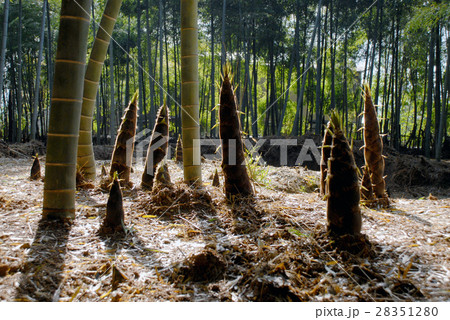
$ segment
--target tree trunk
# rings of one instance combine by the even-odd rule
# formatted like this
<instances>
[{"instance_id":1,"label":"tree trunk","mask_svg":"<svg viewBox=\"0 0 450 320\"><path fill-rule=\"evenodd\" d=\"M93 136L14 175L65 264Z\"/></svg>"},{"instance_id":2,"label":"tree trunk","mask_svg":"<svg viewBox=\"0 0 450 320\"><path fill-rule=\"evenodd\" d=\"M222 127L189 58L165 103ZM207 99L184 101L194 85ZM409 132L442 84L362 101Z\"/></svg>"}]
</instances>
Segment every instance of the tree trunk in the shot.
<instances>
[{"instance_id":1,"label":"tree trunk","mask_svg":"<svg viewBox=\"0 0 450 320\"><path fill-rule=\"evenodd\" d=\"M376 46L378 35L377 38L372 39L373 44L372 47L372 51L370 61L369 84L369 85L372 89L372 84L374 68L376 52ZM379 23L380 15L380 4L377 5L376 17L375 21L376 21L375 29L375 33L377 36L379 32L380 33Z\"/></svg>"},{"instance_id":2,"label":"tree trunk","mask_svg":"<svg viewBox=\"0 0 450 320\"><path fill-rule=\"evenodd\" d=\"M258 137L258 112L257 103L258 105L257 96L257 84L258 79L257 72L257 58L256 39L255 32L256 34L255 19L254 17L253 19L253 33L254 33L252 46L253 46L253 90L254 98L253 97L254 104L254 111L252 115L252 129L253 137L256 138Z\"/></svg>"},{"instance_id":3,"label":"tree trunk","mask_svg":"<svg viewBox=\"0 0 450 320\"><path fill-rule=\"evenodd\" d=\"M442 102L443 102L441 111L440 115L440 119L438 131L436 139L436 160L439 161L441 160L442 146L442 140L445 135L445 130L447 115L448 94L449 90L450 78L450 54L449 56L450 48L450 38L447 38L447 62L444 80L443 97Z\"/></svg>"},{"instance_id":4,"label":"tree trunk","mask_svg":"<svg viewBox=\"0 0 450 320\"><path fill-rule=\"evenodd\" d=\"M251 57L250 50L251 41L250 36L250 30L248 30L248 33L246 37L246 62L245 66L247 75L246 78L246 84L247 100L248 102L247 107L248 113L247 111L246 124L245 130L250 136L250 130L253 130L249 127L251 126L251 122L250 117L253 118L254 116L254 112L252 94L252 80L250 74L250 61ZM254 136L254 134L252 131L252 136Z\"/></svg>"},{"instance_id":5,"label":"tree trunk","mask_svg":"<svg viewBox=\"0 0 450 320\"><path fill-rule=\"evenodd\" d=\"M245 126L241 124L243 128L242 129L250 135L249 121L249 117L253 112L251 100L251 96L250 63L249 38L246 32L244 30L245 36L244 34L245 39L244 46L245 53L244 74L244 83L243 100L247 110L246 117L246 124Z\"/></svg>"},{"instance_id":6,"label":"tree trunk","mask_svg":"<svg viewBox=\"0 0 450 320\"><path fill-rule=\"evenodd\" d=\"M411 82L412 87L413 97L414 109L413 114L414 112L413 121L413 127L410 134L409 138L406 144L407 149L413 142L416 138L417 130L417 118L418 114L417 101L417 92L416 87L417 75L417 68L415 68L411 67L410 84Z\"/></svg>"},{"instance_id":7,"label":"tree trunk","mask_svg":"<svg viewBox=\"0 0 450 320\"><path fill-rule=\"evenodd\" d=\"M87 48L87 40L89 25L89 16L92 0L64 0L61 6L60 23L55 68L54 86L47 143L47 154L45 170L45 176L43 208L43 215L48 217L75 218L75 185L77 148L83 92L83 80L85 72L85 64Z\"/></svg>"},{"instance_id":8,"label":"tree trunk","mask_svg":"<svg viewBox=\"0 0 450 320\"><path fill-rule=\"evenodd\" d=\"M164 100L163 79L163 15L163 7L162 0L159 0L159 67L160 69L159 74L160 72L159 81L159 87L160 98L159 105L162 105Z\"/></svg>"},{"instance_id":9,"label":"tree trunk","mask_svg":"<svg viewBox=\"0 0 450 320\"><path fill-rule=\"evenodd\" d=\"M343 82L343 109L345 125L345 129L348 137L349 135L348 111L347 90L347 61L348 41L348 33L345 33L344 38L344 61Z\"/></svg>"},{"instance_id":10,"label":"tree trunk","mask_svg":"<svg viewBox=\"0 0 450 320\"><path fill-rule=\"evenodd\" d=\"M2 40L1 48L0 69L0 99L2 99L3 95L4 72L5 63L6 51L7 38L8 30L9 6L9 0L5 0L4 9L3 25Z\"/></svg>"},{"instance_id":11,"label":"tree trunk","mask_svg":"<svg viewBox=\"0 0 450 320\"><path fill-rule=\"evenodd\" d=\"M367 44L365 52L365 60L363 76L363 83L366 83L367 75L367 71L369 62L370 48L370 41L367 41ZM360 115L363 109L363 105L364 101L363 102L363 98L361 95L359 107L355 110L356 112L356 116ZM358 140L361 139L360 125L360 121L357 121L356 125L357 137Z\"/></svg>"},{"instance_id":12,"label":"tree trunk","mask_svg":"<svg viewBox=\"0 0 450 320\"><path fill-rule=\"evenodd\" d=\"M333 0L331 0L330 9L331 7L330 14L330 35L331 41L330 48L331 70L330 69L331 75L331 97L330 110L332 110L336 107L335 96L336 96L335 91L335 67L336 53L337 31L337 20L338 19L333 16L334 9ZM333 38L333 33L334 35L334 41Z\"/></svg>"},{"instance_id":13,"label":"tree trunk","mask_svg":"<svg viewBox=\"0 0 450 320\"><path fill-rule=\"evenodd\" d=\"M181 0L181 94L182 116L183 154L184 179L187 183L192 184L201 185L200 145L199 104L198 54L198 0Z\"/></svg>"},{"instance_id":14,"label":"tree trunk","mask_svg":"<svg viewBox=\"0 0 450 320\"><path fill-rule=\"evenodd\" d=\"M379 88L380 84L381 66L382 54L383 44L382 46L383 33L382 29L378 31L378 48L379 52L378 57L377 80L375 96L375 105L378 105L379 101L379 95L380 91ZM379 0L378 4L380 7L380 25L383 25L383 1L385 0Z\"/></svg>"},{"instance_id":15,"label":"tree trunk","mask_svg":"<svg viewBox=\"0 0 450 320\"><path fill-rule=\"evenodd\" d=\"M285 99L278 124L277 131L277 136L280 136L281 134L282 127L286 109L289 99L289 94L290 90L292 73L294 65L294 62L298 59L298 55L299 45L298 47L299 39L299 25L300 15L299 4L299 0L296 0L296 22L294 34L294 44L289 67L287 84L287 88L285 96Z\"/></svg>"},{"instance_id":16,"label":"tree trunk","mask_svg":"<svg viewBox=\"0 0 450 320\"><path fill-rule=\"evenodd\" d=\"M303 53L302 62L301 64L300 61L300 56L299 54L296 63L297 79L297 86L296 90L297 96L300 94L301 86L301 82L299 81L298 80L301 76L301 70L305 71L305 63L306 59L304 54ZM308 25L305 21L303 31L303 36L302 51L306 51L306 47L307 29ZM301 107L300 108L299 113L300 111L299 127L300 125L300 133L302 132L303 116L303 106L299 106L297 103L297 108ZM306 17L307 14L307 5L303 5L303 12ZM300 42L299 44L299 50L300 48Z\"/></svg>"},{"instance_id":17,"label":"tree trunk","mask_svg":"<svg viewBox=\"0 0 450 320\"><path fill-rule=\"evenodd\" d=\"M102 104L101 102L102 110L102 115L101 119L102 123L102 128L103 140L104 144L107 144L107 126L106 122L107 114L107 102L106 95L105 80L104 82L105 77L105 73L104 71L100 79L100 93Z\"/></svg>"},{"instance_id":18,"label":"tree trunk","mask_svg":"<svg viewBox=\"0 0 450 320\"><path fill-rule=\"evenodd\" d=\"M399 80L400 82L399 51L399 13L397 10L396 17L395 40L394 48L395 48L394 60L395 68L395 92L393 89L393 105L394 111L391 116L392 120L392 127L391 132L393 136L393 145L396 150L399 150L400 144L400 138L401 140L399 129L400 123L399 118L400 120L400 112L401 90L400 85Z\"/></svg>"},{"instance_id":19,"label":"tree trunk","mask_svg":"<svg viewBox=\"0 0 450 320\"><path fill-rule=\"evenodd\" d=\"M441 81L442 77L441 66L441 56L440 52L441 50L440 45L441 39L439 22L436 27L436 33L435 40L436 38L435 59L436 68L435 85L435 92L434 96L435 104L435 145L434 144L435 152L435 156L438 152L438 144L442 140L438 138L439 133L441 114Z\"/></svg>"},{"instance_id":20,"label":"tree trunk","mask_svg":"<svg viewBox=\"0 0 450 320\"><path fill-rule=\"evenodd\" d=\"M222 43L221 50L221 71L223 74L223 69L224 65L226 62L226 56L225 37L225 29L226 23L225 25L226 13L226 0L223 0L222 20L222 26L221 45Z\"/></svg>"},{"instance_id":21,"label":"tree trunk","mask_svg":"<svg viewBox=\"0 0 450 320\"><path fill-rule=\"evenodd\" d=\"M109 48L110 78L110 111L110 144L113 144L115 140L116 132L116 119L115 114L116 110L115 103L114 82L114 75L113 46L113 42L110 42Z\"/></svg>"},{"instance_id":22,"label":"tree trunk","mask_svg":"<svg viewBox=\"0 0 450 320\"><path fill-rule=\"evenodd\" d=\"M83 94L83 100L79 132L77 163L86 178L90 180L94 180L96 176L95 160L94 156L92 140L92 127L94 110L94 106L96 101L99 84L101 78L102 68L106 55L116 20L121 6L122 0L108 0L103 13L99 28L97 32L85 74ZM97 123L97 130L99 130L99 120ZM98 120L100 119L97 111Z\"/></svg>"},{"instance_id":23,"label":"tree trunk","mask_svg":"<svg viewBox=\"0 0 450 320\"><path fill-rule=\"evenodd\" d=\"M100 131L101 125L101 120L102 122L101 113L100 102L100 98L98 90L97 90L95 102L96 108L96 123L97 127L96 136L96 143L100 145L101 135L101 129ZM92 33L95 34L97 33L95 25L95 21L96 20L92 19L92 25L91 23L92 29ZM96 6L92 5L92 17L95 17L94 7ZM80 123L82 123L83 116L82 118L81 116ZM78 153L77 157L79 156L79 154ZM83 111L82 109L82 113L83 115ZM78 162L78 158L77 158L77 162ZM80 150L77 151L80 152Z\"/></svg>"},{"instance_id":24,"label":"tree trunk","mask_svg":"<svg viewBox=\"0 0 450 320\"><path fill-rule=\"evenodd\" d=\"M271 72L270 68L271 67L267 68L266 77L266 111L262 114L265 115L264 119L264 123L263 136L267 136L269 135L268 131L269 125L269 114L268 110L269 102L269 90L270 72Z\"/></svg>"},{"instance_id":25,"label":"tree trunk","mask_svg":"<svg viewBox=\"0 0 450 320\"><path fill-rule=\"evenodd\" d=\"M147 41L148 66L149 72L148 70L148 74L150 91L150 117L149 115L150 122L150 126L151 128L154 124L154 120L156 115L156 106L154 102L155 93L154 90L154 78L152 78L153 71L152 58L152 54L150 34L150 27L149 22L150 18L149 13L149 3L147 3L146 14L146 19L147 35L146 33Z\"/></svg>"},{"instance_id":26,"label":"tree trunk","mask_svg":"<svg viewBox=\"0 0 450 320\"><path fill-rule=\"evenodd\" d=\"M143 68L142 66L143 62L142 58L141 39L141 4L140 0L137 0L137 36L138 58L138 77L139 95L138 100L139 98L138 111L138 131L142 131L144 126L143 109L144 111L144 101L143 96L144 98L143 75ZM154 119L150 119L150 125L151 127Z\"/></svg>"},{"instance_id":27,"label":"tree trunk","mask_svg":"<svg viewBox=\"0 0 450 320\"><path fill-rule=\"evenodd\" d=\"M53 90L53 71L54 73L53 66L53 49L52 51L53 39L51 30L51 26L50 11L49 3L47 0L47 7L46 11L47 15L47 67L48 83L49 89L48 100L45 105L50 106L51 102L51 98ZM47 125L42 132L46 133L48 131L49 113L49 106L46 109L46 121Z\"/></svg>"},{"instance_id":28,"label":"tree trunk","mask_svg":"<svg viewBox=\"0 0 450 320\"><path fill-rule=\"evenodd\" d=\"M427 115L425 131L424 151L427 158L430 158L431 152L430 148L431 146L431 126L432 118L433 96L433 92L434 64L434 58L435 40L436 42L434 27L431 33L429 52L429 59L428 78L427 101Z\"/></svg>"},{"instance_id":29,"label":"tree trunk","mask_svg":"<svg viewBox=\"0 0 450 320\"><path fill-rule=\"evenodd\" d=\"M169 65L169 61L168 38L168 34L166 24L166 20L165 17L163 21L164 33L165 50L166 78L166 86L167 84L166 91L166 95L167 104L170 111L170 103L169 99L170 95L169 96L170 88L170 80ZM166 16L165 11L165 6L164 9L164 17Z\"/></svg>"},{"instance_id":30,"label":"tree trunk","mask_svg":"<svg viewBox=\"0 0 450 320\"><path fill-rule=\"evenodd\" d=\"M421 118L417 138L417 148L419 148L422 142L422 147L423 149L424 142L424 138L422 129L423 125L423 121L425 116L426 100L427 96L427 91L428 77L426 75L425 79L425 82L423 88L423 95L421 113ZM426 61L424 74L427 75L428 71L429 65L428 66L429 61Z\"/></svg>"},{"instance_id":31,"label":"tree trunk","mask_svg":"<svg viewBox=\"0 0 450 320\"><path fill-rule=\"evenodd\" d=\"M10 60L11 66L10 70L12 82L10 91L8 99L8 116L9 120L8 123L5 123L5 133L6 131L6 127L8 128L7 141L12 142L16 141L15 140L15 113L14 111L15 107L14 105L15 99L13 99L14 93L17 91L15 79L15 72L14 59L13 55L10 55ZM5 109L5 119L6 117L6 107ZM5 141L6 139L6 134L5 136Z\"/></svg>"},{"instance_id":32,"label":"tree trunk","mask_svg":"<svg viewBox=\"0 0 450 320\"><path fill-rule=\"evenodd\" d=\"M32 112L31 129L31 140L36 140L37 122L37 112L39 100L40 82L41 67L43 54L44 36L45 27L46 7L46 0L44 0L43 4L42 13L40 33L40 41L38 57L37 65L36 70L35 91L34 96L34 100Z\"/></svg>"},{"instance_id":33,"label":"tree trunk","mask_svg":"<svg viewBox=\"0 0 450 320\"><path fill-rule=\"evenodd\" d=\"M303 98L306 82L306 77L310 64L311 57L315 39L316 33L319 26L320 16L320 12L322 5L322 0L319 0L314 28L310 46L309 48L306 66L305 70L303 71L302 80L302 85L300 93L298 97L296 115L295 115L293 127L291 133L292 136L297 136L299 133L299 126L300 110L303 105Z\"/></svg>"},{"instance_id":34,"label":"tree trunk","mask_svg":"<svg viewBox=\"0 0 450 320\"><path fill-rule=\"evenodd\" d=\"M328 37L323 37L323 62L322 71L323 69L322 76L322 86L321 99L322 103L320 112L321 119L320 117L321 124L324 119L324 111L325 91L326 77L327 71L327 67L326 69L327 63L328 41ZM329 10L329 9L327 5L326 10L324 25L324 34L328 34L327 33ZM325 128L322 124L320 133L322 134Z\"/></svg>"},{"instance_id":35,"label":"tree trunk","mask_svg":"<svg viewBox=\"0 0 450 320\"><path fill-rule=\"evenodd\" d=\"M210 23L211 33L211 88L210 86L211 94L211 134L210 132L211 137L216 137L216 127L215 129L216 121L215 98L215 63L214 40L214 36L215 32L214 23L214 10L213 12L214 7L213 0L210 0L210 9L211 19Z\"/></svg>"},{"instance_id":36,"label":"tree trunk","mask_svg":"<svg viewBox=\"0 0 450 320\"><path fill-rule=\"evenodd\" d=\"M17 110L18 114L17 127L18 128L17 133L17 137L16 142L22 142L22 0L19 0L19 21L18 28L19 26L18 35L18 82L17 99L18 103ZM0 91L1 93L1 88Z\"/></svg>"},{"instance_id":37,"label":"tree trunk","mask_svg":"<svg viewBox=\"0 0 450 320\"><path fill-rule=\"evenodd\" d=\"M180 108L178 108L179 103L178 94L178 78L179 72L178 68L179 64L179 51L178 38L174 36L173 38L174 58L174 97L177 105L175 108L175 132L178 136L181 131L181 121ZM173 29L173 34L176 34L176 30L178 30L176 27L175 20L175 16L174 18ZM175 11L174 9L174 13L175 15Z\"/></svg>"},{"instance_id":38,"label":"tree trunk","mask_svg":"<svg viewBox=\"0 0 450 320\"><path fill-rule=\"evenodd\" d=\"M265 129L266 135L271 135L275 134L275 118L274 113L277 108L276 101L276 88L275 83L276 71L274 59L275 54L274 50L274 44L271 40L269 47L269 67L267 77L267 83L268 91L267 89L268 104L266 104L266 122Z\"/></svg>"},{"instance_id":39,"label":"tree trunk","mask_svg":"<svg viewBox=\"0 0 450 320\"><path fill-rule=\"evenodd\" d=\"M202 119L204 119L207 117L204 117L205 111L205 105L206 105L205 101L206 93L206 81L205 77L206 73L206 65L207 67L206 59L204 59L203 62L199 62L199 64L203 65L202 71L199 75L199 79L201 79L199 85L200 89L199 102L200 106L199 115L200 123L202 123ZM208 126L204 127L201 124L200 130L204 129L205 130L204 134L206 135L207 133L206 129L207 127Z\"/></svg>"},{"instance_id":40,"label":"tree trunk","mask_svg":"<svg viewBox=\"0 0 450 320\"><path fill-rule=\"evenodd\" d=\"M317 32L317 51L316 55L317 55L316 61L317 65L316 76L316 100L315 105L316 109L315 130L315 135L320 135L321 127L321 98L320 94L321 88L321 70L322 66L321 51L321 34L320 30L321 18L321 11L319 8L318 15L318 24L319 26Z\"/></svg>"},{"instance_id":41,"label":"tree trunk","mask_svg":"<svg viewBox=\"0 0 450 320\"><path fill-rule=\"evenodd\" d=\"M130 71L129 66L130 62L130 58L128 54L126 54L126 73L125 78L126 76L125 83L125 103L129 103L127 102L130 101L130 79L129 75ZM131 19L130 14L128 17L127 40L126 47L127 53L130 52L130 47Z\"/></svg>"},{"instance_id":42,"label":"tree trunk","mask_svg":"<svg viewBox=\"0 0 450 320\"><path fill-rule=\"evenodd\" d=\"M388 120L387 116L389 92L390 84L388 84L390 78L388 78L389 73L388 71L389 67L389 63L388 56L389 56L388 52L388 48L386 48L385 53L385 70L384 74L385 74L384 80L383 97L382 110L383 118L382 123L383 121L383 133L387 133L388 131Z\"/></svg>"}]
</instances>

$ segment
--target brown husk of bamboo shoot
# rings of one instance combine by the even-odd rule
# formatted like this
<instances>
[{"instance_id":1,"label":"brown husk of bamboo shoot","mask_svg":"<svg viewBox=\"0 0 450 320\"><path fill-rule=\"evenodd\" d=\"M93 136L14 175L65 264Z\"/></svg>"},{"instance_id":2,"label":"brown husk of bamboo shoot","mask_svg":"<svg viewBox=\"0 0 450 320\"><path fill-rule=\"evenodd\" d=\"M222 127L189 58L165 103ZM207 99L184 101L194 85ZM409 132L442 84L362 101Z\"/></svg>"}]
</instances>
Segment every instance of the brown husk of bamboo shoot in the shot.
<instances>
[{"instance_id":1,"label":"brown husk of bamboo shoot","mask_svg":"<svg viewBox=\"0 0 450 320\"><path fill-rule=\"evenodd\" d=\"M362 200L369 201L373 201L374 199L373 189L371 180L370 176L370 172L367 166L363 166L362 169L361 191L361 196Z\"/></svg>"},{"instance_id":2,"label":"brown husk of bamboo shoot","mask_svg":"<svg viewBox=\"0 0 450 320\"><path fill-rule=\"evenodd\" d=\"M41 171L40 162L38 156L38 154L36 154L36 155L33 162L30 173L30 179L33 180L39 180L41 177Z\"/></svg>"},{"instance_id":3,"label":"brown husk of bamboo shoot","mask_svg":"<svg viewBox=\"0 0 450 320\"><path fill-rule=\"evenodd\" d=\"M177 141L175 152L175 161L179 163L182 163L183 161L183 151L181 135L179 135Z\"/></svg>"},{"instance_id":4,"label":"brown husk of bamboo shoot","mask_svg":"<svg viewBox=\"0 0 450 320\"><path fill-rule=\"evenodd\" d=\"M253 195L253 191L246 167L242 140L240 130L240 123L236 100L229 76L229 67L225 66L224 71L223 80L220 93L220 109L219 113L220 125L220 135L222 147L222 167L225 180L224 187L227 198L238 195L245 196ZM230 149L230 142L235 141L235 148ZM235 157L230 164L230 154L235 153Z\"/></svg>"},{"instance_id":5,"label":"brown husk of bamboo shoot","mask_svg":"<svg viewBox=\"0 0 450 320\"><path fill-rule=\"evenodd\" d=\"M216 187L220 187L220 182L218 172L216 168L214 175L213 174L212 186Z\"/></svg>"},{"instance_id":6,"label":"brown husk of bamboo shoot","mask_svg":"<svg viewBox=\"0 0 450 320\"><path fill-rule=\"evenodd\" d=\"M168 146L169 124L169 116L168 109L165 102L158 111L155 124L147 151L146 162L144 170L142 177L141 187L144 189L151 190L153 186L153 181L156 174L156 169L158 164L163 160L167 153Z\"/></svg>"},{"instance_id":7,"label":"brown husk of bamboo shoot","mask_svg":"<svg viewBox=\"0 0 450 320\"><path fill-rule=\"evenodd\" d=\"M103 164L101 167L101 177L107 176L107 172L105 167Z\"/></svg>"},{"instance_id":8,"label":"brown husk of bamboo shoot","mask_svg":"<svg viewBox=\"0 0 450 320\"><path fill-rule=\"evenodd\" d=\"M134 147L134 142L136 130L137 114L138 109L137 104L138 92L136 92L133 97L124 113L121 124L118 131L112 156L110 171L110 177L113 177L114 172L118 172L119 178L124 186L131 186L130 177L131 167L132 163L131 163Z\"/></svg>"},{"instance_id":9,"label":"brown husk of bamboo shoot","mask_svg":"<svg viewBox=\"0 0 450 320\"><path fill-rule=\"evenodd\" d=\"M371 94L369 86L365 83L364 90L364 98L365 102L364 111L364 152L365 164L368 168L370 172L370 177L372 182L374 194L377 199L376 200L381 206L385 207L389 206L389 202L385 187L384 172L385 162L382 155L383 145L380 135L379 125L376 113L376 111L371 98Z\"/></svg>"},{"instance_id":10,"label":"brown husk of bamboo shoot","mask_svg":"<svg viewBox=\"0 0 450 320\"><path fill-rule=\"evenodd\" d=\"M90 189L94 189L95 187L91 180L87 179L81 167L77 164L76 171L76 186L77 190L81 190L81 189L85 190Z\"/></svg>"},{"instance_id":11,"label":"brown husk of bamboo shoot","mask_svg":"<svg viewBox=\"0 0 450 320\"><path fill-rule=\"evenodd\" d=\"M361 226L361 213L359 205L360 201L360 191L357 173L357 169L352 151L342 130L341 124L338 113L333 112L331 119L333 134L331 152L328 161L327 186L327 211L328 231L334 235L356 235L360 234Z\"/></svg>"},{"instance_id":12,"label":"brown husk of bamboo shoot","mask_svg":"<svg viewBox=\"0 0 450 320\"><path fill-rule=\"evenodd\" d=\"M172 185L168 165L165 163L161 163L158 168L156 178L156 182L161 186L168 186Z\"/></svg>"},{"instance_id":13,"label":"brown husk of bamboo shoot","mask_svg":"<svg viewBox=\"0 0 450 320\"><path fill-rule=\"evenodd\" d=\"M115 173L111 187L109 193L109 197L107 203L106 215L104 220L100 231L104 233L113 233L119 231L124 231L124 219L123 198L122 193L117 175Z\"/></svg>"},{"instance_id":14,"label":"brown husk of bamboo shoot","mask_svg":"<svg viewBox=\"0 0 450 320\"><path fill-rule=\"evenodd\" d=\"M328 160L330 156L332 140L331 128L331 124L332 123L328 122L322 143L322 148L321 163L320 167L321 171L321 178L320 193L321 195L325 195L327 193L326 188L326 184L327 170Z\"/></svg>"},{"instance_id":15,"label":"brown husk of bamboo shoot","mask_svg":"<svg viewBox=\"0 0 450 320\"><path fill-rule=\"evenodd\" d=\"M112 268L112 276L111 283L113 290L117 289L118 285L128 279L120 269L115 265L113 265Z\"/></svg>"}]
</instances>

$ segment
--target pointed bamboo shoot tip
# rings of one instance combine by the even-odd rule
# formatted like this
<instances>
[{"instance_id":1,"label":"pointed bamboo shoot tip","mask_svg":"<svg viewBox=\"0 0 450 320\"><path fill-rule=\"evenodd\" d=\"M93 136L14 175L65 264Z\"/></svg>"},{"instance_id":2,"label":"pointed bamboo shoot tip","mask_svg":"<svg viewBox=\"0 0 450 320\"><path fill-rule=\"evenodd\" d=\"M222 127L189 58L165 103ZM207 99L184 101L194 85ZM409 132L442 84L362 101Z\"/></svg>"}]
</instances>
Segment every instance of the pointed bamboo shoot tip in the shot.
<instances>
[{"instance_id":1,"label":"pointed bamboo shoot tip","mask_svg":"<svg viewBox=\"0 0 450 320\"><path fill-rule=\"evenodd\" d=\"M139 90L136 90L136 91L133 96L131 102L133 104L135 104L139 96Z\"/></svg>"}]
</instances>

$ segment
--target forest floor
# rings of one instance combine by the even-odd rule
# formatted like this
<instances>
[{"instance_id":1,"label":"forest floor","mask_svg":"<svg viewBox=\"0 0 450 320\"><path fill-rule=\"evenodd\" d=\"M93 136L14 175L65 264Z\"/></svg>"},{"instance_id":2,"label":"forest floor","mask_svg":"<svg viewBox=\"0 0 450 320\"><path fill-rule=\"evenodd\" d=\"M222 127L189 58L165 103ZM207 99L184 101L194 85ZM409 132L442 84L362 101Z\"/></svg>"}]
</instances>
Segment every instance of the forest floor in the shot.
<instances>
[{"instance_id":1,"label":"forest floor","mask_svg":"<svg viewBox=\"0 0 450 320\"><path fill-rule=\"evenodd\" d=\"M76 219L72 223L41 220L43 181L29 181L32 159L0 157L0 300L13 301L449 301L450 255L450 190L437 187L422 188L418 197L406 192L406 186L391 193L391 207L387 209L373 209L362 207L363 233L354 246L345 245L356 239L330 240L326 233L326 203L317 192L319 173L299 167L267 167L258 173L264 185L255 185L256 195L253 201L227 203L221 188L211 186L211 175L221 162L209 160L202 164L203 188L194 191L182 182L182 168L172 161L168 161L173 186L162 188L152 194L136 188L124 191L125 223L129 232L121 235L107 236L98 233L105 214L108 194L98 188L77 191ZM131 180L138 186L143 168L136 167ZM109 161L98 161L98 174L102 165Z\"/></svg>"}]
</instances>

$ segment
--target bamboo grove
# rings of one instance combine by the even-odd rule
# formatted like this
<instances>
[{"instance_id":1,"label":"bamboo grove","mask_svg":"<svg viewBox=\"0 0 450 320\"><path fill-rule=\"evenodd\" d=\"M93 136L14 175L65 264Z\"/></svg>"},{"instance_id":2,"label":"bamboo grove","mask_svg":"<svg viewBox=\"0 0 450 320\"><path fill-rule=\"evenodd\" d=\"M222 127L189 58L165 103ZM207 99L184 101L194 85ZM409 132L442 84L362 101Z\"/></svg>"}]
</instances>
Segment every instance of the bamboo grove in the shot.
<instances>
[{"instance_id":1,"label":"bamboo grove","mask_svg":"<svg viewBox=\"0 0 450 320\"><path fill-rule=\"evenodd\" d=\"M384 144L396 148L415 148L427 156L441 158L444 145L449 144L449 38L450 4L445 1L436 1L300 0L200 0L198 16L199 47L198 51L200 132L202 136L218 136L218 112L214 108L219 102L218 84L224 62L229 61L233 69L237 101L240 109L243 134L255 136L323 134L330 110L335 109L340 113L348 137L362 140L362 113L365 108L360 86L365 82L369 84L380 122L380 133L386 134ZM171 116L170 131L173 137L181 133L181 67L180 0L123 0L112 36L113 40L101 72L97 97L93 112L93 143L114 144L114 131L120 126L120 119L134 92L139 91L138 129L153 128L157 109L166 101ZM32 139L47 140L60 8L60 1L52 0L2 0L0 16L2 29L0 76L0 138L10 142L28 141ZM88 39L87 63L107 0L93 0L92 15Z\"/></svg>"}]
</instances>

